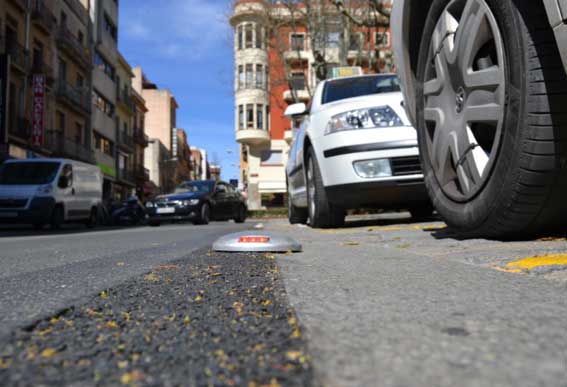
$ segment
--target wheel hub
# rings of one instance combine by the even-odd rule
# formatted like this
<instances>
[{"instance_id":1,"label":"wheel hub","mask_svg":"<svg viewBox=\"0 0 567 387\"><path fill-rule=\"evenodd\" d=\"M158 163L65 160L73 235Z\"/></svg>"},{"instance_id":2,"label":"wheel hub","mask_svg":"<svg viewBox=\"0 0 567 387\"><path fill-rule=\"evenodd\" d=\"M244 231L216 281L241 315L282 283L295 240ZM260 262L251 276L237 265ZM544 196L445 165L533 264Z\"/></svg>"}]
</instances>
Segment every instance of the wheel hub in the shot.
<instances>
[{"instance_id":1,"label":"wheel hub","mask_svg":"<svg viewBox=\"0 0 567 387\"><path fill-rule=\"evenodd\" d=\"M465 105L466 93L462 86L460 87L457 92L456 97L456 111L459 115L462 112Z\"/></svg>"}]
</instances>

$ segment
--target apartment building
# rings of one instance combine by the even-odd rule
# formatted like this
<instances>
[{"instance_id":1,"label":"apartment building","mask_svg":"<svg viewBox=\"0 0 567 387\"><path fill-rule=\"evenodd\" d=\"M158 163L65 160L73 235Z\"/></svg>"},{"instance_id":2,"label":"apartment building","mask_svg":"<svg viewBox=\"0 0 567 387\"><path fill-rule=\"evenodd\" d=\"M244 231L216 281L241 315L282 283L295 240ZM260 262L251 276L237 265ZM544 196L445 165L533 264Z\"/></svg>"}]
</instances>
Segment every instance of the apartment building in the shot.
<instances>
[{"instance_id":1,"label":"apartment building","mask_svg":"<svg viewBox=\"0 0 567 387\"><path fill-rule=\"evenodd\" d=\"M107 201L120 199L122 188L118 185L117 158L117 150L118 132L116 116L117 94L117 68L119 63L118 42L118 5L116 0L90 0L90 15L93 27L93 39L94 43L93 52L94 62L92 96L93 102L92 115L91 119L93 132L92 137L93 146L95 150L95 161L103 173L103 197Z\"/></svg>"},{"instance_id":2,"label":"apartment building","mask_svg":"<svg viewBox=\"0 0 567 387\"><path fill-rule=\"evenodd\" d=\"M145 132L145 115L147 111L144 98L133 88L130 90L134 104L133 132L134 144L133 164L135 181L136 185L136 195L142 200L154 193L152 187L148 184L149 180L149 170L145 168L144 164L145 150L149 142L149 138Z\"/></svg>"},{"instance_id":3,"label":"apartment building","mask_svg":"<svg viewBox=\"0 0 567 387\"><path fill-rule=\"evenodd\" d=\"M234 29L235 77L235 125L236 141L241 144L240 167L240 186L247 191L249 208L254 210L274 205L284 205L286 189L285 166L287 162L289 149L293 138L292 129L293 123L284 117L284 111L289 104L297 102L308 103L322 73L327 74L340 65L362 66L365 72L385 72L392 71L390 32L388 28L378 27L369 29L355 28L348 30L340 23L341 15L328 3L323 17L328 20L324 29L319 27L314 33L306 27L314 24L292 15L289 8L275 2L269 3L262 0L237 0L234 4L234 13L229 21ZM303 2L294 2L292 7L303 7ZM317 47L311 47L311 41L317 41ZM317 34L317 39L311 39L310 33Z\"/></svg>"},{"instance_id":4,"label":"apartment building","mask_svg":"<svg viewBox=\"0 0 567 387\"><path fill-rule=\"evenodd\" d=\"M93 161L90 149L90 100L91 64L89 49L90 23L87 0L0 0L0 161L7 158L26 158L39 156L52 157L69 157L88 162Z\"/></svg>"}]
</instances>

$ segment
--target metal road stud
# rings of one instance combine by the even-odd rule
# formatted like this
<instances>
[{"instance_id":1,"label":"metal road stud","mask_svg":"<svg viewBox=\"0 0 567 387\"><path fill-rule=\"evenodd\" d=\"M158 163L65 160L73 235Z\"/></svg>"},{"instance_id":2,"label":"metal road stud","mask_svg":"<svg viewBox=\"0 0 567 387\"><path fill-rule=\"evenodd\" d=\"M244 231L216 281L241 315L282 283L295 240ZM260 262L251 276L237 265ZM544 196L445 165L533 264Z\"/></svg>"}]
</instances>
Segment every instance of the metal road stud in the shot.
<instances>
[{"instance_id":1,"label":"metal road stud","mask_svg":"<svg viewBox=\"0 0 567 387\"><path fill-rule=\"evenodd\" d=\"M260 252L283 253L291 251L294 252L302 252L302 247L300 243L289 237L262 232L260 229L253 231L241 232L223 236L214 242L213 247L213 251L224 252Z\"/></svg>"}]
</instances>

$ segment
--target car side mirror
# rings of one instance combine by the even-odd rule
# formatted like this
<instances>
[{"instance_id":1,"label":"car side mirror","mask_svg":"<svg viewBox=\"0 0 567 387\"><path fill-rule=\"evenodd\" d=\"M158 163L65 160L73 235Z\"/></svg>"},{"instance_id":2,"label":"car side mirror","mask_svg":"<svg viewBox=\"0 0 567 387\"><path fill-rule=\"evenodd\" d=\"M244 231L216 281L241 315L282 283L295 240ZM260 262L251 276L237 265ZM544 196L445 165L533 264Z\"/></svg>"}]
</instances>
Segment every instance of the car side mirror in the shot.
<instances>
[{"instance_id":1,"label":"car side mirror","mask_svg":"<svg viewBox=\"0 0 567 387\"><path fill-rule=\"evenodd\" d=\"M307 113L307 108L305 104L306 103L297 103L291 105L287 107L285 111L284 116L288 117L296 117L304 115Z\"/></svg>"},{"instance_id":2,"label":"car side mirror","mask_svg":"<svg viewBox=\"0 0 567 387\"><path fill-rule=\"evenodd\" d=\"M68 177L63 175L59 177L58 183L58 187L62 189L68 188L70 182Z\"/></svg>"}]
</instances>

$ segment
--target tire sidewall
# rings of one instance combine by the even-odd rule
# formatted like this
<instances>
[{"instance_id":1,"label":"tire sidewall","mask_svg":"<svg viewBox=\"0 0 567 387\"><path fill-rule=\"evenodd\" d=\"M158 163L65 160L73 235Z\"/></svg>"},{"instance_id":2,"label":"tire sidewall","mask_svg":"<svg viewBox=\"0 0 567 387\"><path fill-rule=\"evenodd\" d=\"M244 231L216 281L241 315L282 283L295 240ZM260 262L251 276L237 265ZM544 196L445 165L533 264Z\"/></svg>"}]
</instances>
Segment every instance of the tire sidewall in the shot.
<instances>
[{"instance_id":1,"label":"tire sidewall","mask_svg":"<svg viewBox=\"0 0 567 387\"><path fill-rule=\"evenodd\" d=\"M417 108L418 133L420 152L424 173L424 178L429 195L436 209L449 225L459 230L480 230L490 217L496 215L496 209L506 207L504 200L509 199L516 179L520 148L522 142L520 125L525 120L519 115L524 112L525 101L523 96L526 89L524 77L526 73L525 54L520 35L521 29L518 22L515 9L510 0L485 0L491 9L500 30L504 46L504 56L506 63L506 98L501 140L497 156L489 177L481 191L467 202L457 202L448 197L442 189L434 173L427 147L425 128L423 87L425 68L430 49L431 38L435 27L445 7L449 4L451 0L436 0L431 8L426 25L420 50L418 67Z\"/></svg>"}]
</instances>

